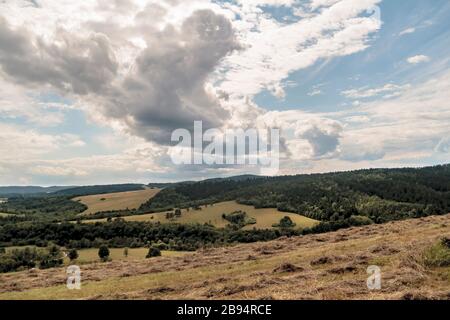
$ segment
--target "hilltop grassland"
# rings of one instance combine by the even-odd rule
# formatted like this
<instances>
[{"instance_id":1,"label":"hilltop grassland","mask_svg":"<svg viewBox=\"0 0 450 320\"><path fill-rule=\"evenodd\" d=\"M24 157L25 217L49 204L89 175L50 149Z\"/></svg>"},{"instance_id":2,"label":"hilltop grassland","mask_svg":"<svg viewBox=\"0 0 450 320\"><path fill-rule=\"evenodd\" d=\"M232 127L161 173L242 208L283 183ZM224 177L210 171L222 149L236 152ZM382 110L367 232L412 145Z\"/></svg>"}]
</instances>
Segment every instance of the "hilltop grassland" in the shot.
<instances>
[{"instance_id":1,"label":"hilltop grassland","mask_svg":"<svg viewBox=\"0 0 450 320\"><path fill-rule=\"evenodd\" d=\"M100 212L122 210L130 209L130 210L139 208L139 206L152 198L161 191L159 189L144 188L144 190L102 194L83 196L72 199L74 201L80 202L89 208L80 214L82 215L87 215Z\"/></svg>"},{"instance_id":2,"label":"hilltop grassland","mask_svg":"<svg viewBox=\"0 0 450 320\"><path fill-rule=\"evenodd\" d=\"M107 263L93 263L82 266L82 290L69 290L65 287L66 275L64 268L26 271L0 275L0 299L450 299L450 247L442 239L450 236L450 215L429 217L347 229L325 234L286 238L264 243L243 244L231 247L204 249L178 257L162 257L138 261L114 261ZM381 290L370 291L367 287L367 268L372 265L380 267L382 277Z\"/></svg>"},{"instance_id":3,"label":"hilltop grassland","mask_svg":"<svg viewBox=\"0 0 450 320\"><path fill-rule=\"evenodd\" d=\"M319 223L317 220L311 219L298 214L282 212L276 209L270 208L260 209L256 209L252 206L239 204L234 201L217 203L213 205L201 206L201 210L187 209L183 209L180 217L172 219L167 219L166 212L122 217L127 221L171 223L190 224L203 224L207 223L219 228L224 228L230 223L221 216L224 214L229 214L236 211L242 211L246 212L248 217L256 219L256 223L245 226L243 230L249 230L254 228L259 229L272 229L274 224L279 223L281 218L288 216L296 225L297 229L311 227ZM93 223L98 222L105 222L107 219L99 219L97 220L86 220L85 222Z\"/></svg>"}]
</instances>

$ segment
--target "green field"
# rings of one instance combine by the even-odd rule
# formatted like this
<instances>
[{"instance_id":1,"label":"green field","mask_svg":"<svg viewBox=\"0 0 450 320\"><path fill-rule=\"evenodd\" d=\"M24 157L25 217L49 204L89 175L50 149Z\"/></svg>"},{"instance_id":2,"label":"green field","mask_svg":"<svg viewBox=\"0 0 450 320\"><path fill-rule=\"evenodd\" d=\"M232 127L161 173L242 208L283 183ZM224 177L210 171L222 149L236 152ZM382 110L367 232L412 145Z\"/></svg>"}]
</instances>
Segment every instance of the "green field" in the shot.
<instances>
[{"instance_id":1,"label":"green field","mask_svg":"<svg viewBox=\"0 0 450 320\"><path fill-rule=\"evenodd\" d=\"M257 223L253 225L248 225L243 229L271 229L273 224L278 223L283 217L288 216L296 223L296 228L302 228L314 226L318 221L296 214L281 212L276 209L269 208L267 209L256 209L252 206L242 205L234 201L213 204L213 206L203 206L202 209L197 211L192 209L188 211L184 209L180 218L173 220L166 219L166 213L160 213L123 217L127 221L140 221L138 222L148 221L165 223L174 222L182 224L201 223L199 224L209 223L219 228L225 227L229 222L222 218L223 213L228 214L238 210L245 211L249 217L255 218ZM97 220L86 220L85 222L91 223L98 222L105 222L107 219L99 219Z\"/></svg>"},{"instance_id":2,"label":"green field","mask_svg":"<svg viewBox=\"0 0 450 320\"><path fill-rule=\"evenodd\" d=\"M1 213L0 211L0 217L6 217L11 215L7 213Z\"/></svg>"},{"instance_id":3,"label":"green field","mask_svg":"<svg viewBox=\"0 0 450 320\"><path fill-rule=\"evenodd\" d=\"M77 201L82 203L89 208L81 214L84 215L93 214L99 212L120 210L133 209L137 209L140 205L154 197L161 189L153 189L147 188L144 190L113 193L105 194L101 194L78 197L73 199L73 201Z\"/></svg>"}]
</instances>

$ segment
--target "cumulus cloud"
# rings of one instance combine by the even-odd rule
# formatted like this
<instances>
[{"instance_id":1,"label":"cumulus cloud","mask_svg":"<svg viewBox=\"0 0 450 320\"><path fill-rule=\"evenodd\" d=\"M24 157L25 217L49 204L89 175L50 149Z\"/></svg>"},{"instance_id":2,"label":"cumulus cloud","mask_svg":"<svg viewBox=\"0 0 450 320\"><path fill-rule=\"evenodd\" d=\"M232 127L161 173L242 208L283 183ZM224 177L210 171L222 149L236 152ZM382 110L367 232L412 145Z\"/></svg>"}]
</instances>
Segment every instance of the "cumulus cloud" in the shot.
<instances>
[{"instance_id":1,"label":"cumulus cloud","mask_svg":"<svg viewBox=\"0 0 450 320\"><path fill-rule=\"evenodd\" d=\"M194 13L183 23L180 30L168 27L158 33L154 33L151 39L146 40L148 47L137 57L133 72L126 77L120 85L112 88L112 95L99 97L103 114L123 120L133 134L163 144L169 143L172 130L179 128L191 128L195 120L202 120L204 128L219 127L226 121L229 115L221 105L212 89L208 88L206 82L210 74L227 54L238 48L230 22L224 17L209 10L201 10Z\"/></svg>"},{"instance_id":2,"label":"cumulus cloud","mask_svg":"<svg viewBox=\"0 0 450 320\"><path fill-rule=\"evenodd\" d=\"M117 70L117 64L107 38L101 34L94 34L87 38L80 38L63 30L59 30L53 44L48 44L41 38L33 35L28 29L13 29L4 18L0 16L0 65L3 72L10 79L21 84L42 85L49 84L61 90L81 94L102 91L113 79Z\"/></svg>"},{"instance_id":3,"label":"cumulus cloud","mask_svg":"<svg viewBox=\"0 0 450 320\"><path fill-rule=\"evenodd\" d=\"M298 122L296 126L295 135L297 138L304 139L307 141L312 149L312 158L319 158L329 156L333 154L338 150L339 143L343 129L341 124L336 121L325 119L314 119L316 120L302 121Z\"/></svg>"}]
</instances>

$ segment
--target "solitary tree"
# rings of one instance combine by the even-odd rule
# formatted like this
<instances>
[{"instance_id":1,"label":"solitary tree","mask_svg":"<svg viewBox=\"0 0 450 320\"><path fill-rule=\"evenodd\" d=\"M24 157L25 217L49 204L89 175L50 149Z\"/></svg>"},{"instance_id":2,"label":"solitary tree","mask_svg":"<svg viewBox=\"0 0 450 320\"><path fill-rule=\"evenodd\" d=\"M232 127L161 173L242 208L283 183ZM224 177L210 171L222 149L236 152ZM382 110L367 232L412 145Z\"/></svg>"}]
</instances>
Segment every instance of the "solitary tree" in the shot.
<instances>
[{"instance_id":1,"label":"solitary tree","mask_svg":"<svg viewBox=\"0 0 450 320\"><path fill-rule=\"evenodd\" d=\"M79 256L79 255L76 249L74 248L72 249L68 252L68 257L70 260L71 261L76 260Z\"/></svg>"},{"instance_id":2,"label":"solitary tree","mask_svg":"<svg viewBox=\"0 0 450 320\"><path fill-rule=\"evenodd\" d=\"M160 249L154 247L150 247L149 250L148 254L147 254L146 258L149 258L161 256L161 252Z\"/></svg>"},{"instance_id":3,"label":"solitary tree","mask_svg":"<svg viewBox=\"0 0 450 320\"><path fill-rule=\"evenodd\" d=\"M107 261L109 257L110 253L110 252L107 246L103 245L99 247L98 255L102 261Z\"/></svg>"},{"instance_id":4,"label":"solitary tree","mask_svg":"<svg viewBox=\"0 0 450 320\"><path fill-rule=\"evenodd\" d=\"M129 252L128 248L124 248L124 249L123 253L124 257L128 257Z\"/></svg>"}]
</instances>

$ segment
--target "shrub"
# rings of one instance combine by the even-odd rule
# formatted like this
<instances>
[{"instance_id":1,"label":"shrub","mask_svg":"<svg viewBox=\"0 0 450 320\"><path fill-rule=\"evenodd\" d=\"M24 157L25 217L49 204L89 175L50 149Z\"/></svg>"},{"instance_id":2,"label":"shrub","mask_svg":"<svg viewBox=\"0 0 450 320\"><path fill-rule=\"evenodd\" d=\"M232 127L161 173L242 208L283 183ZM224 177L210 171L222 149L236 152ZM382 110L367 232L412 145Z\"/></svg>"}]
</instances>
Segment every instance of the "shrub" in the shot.
<instances>
[{"instance_id":1,"label":"shrub","mask_svg":"<svg viewBox=\"0 0 450 320\"><path fill-rule=\"evenodd\" d=\"M157 257L161 256L161 252L158 248L152 247L150 249L149 247L149 251L146 257L147 258Z\"/></svg>"},{"instance_id":2,"label":"shrub","mask_svg":"<svg viewBox=\"0 0 450 320\"><path fill-rule=\"evenodd\" d=\"M290 217L286 216L280 220L279 224L272 225L275 227L278 227L283 229L287 229L295 227L296 225L291 219Z\"/></svg>"},{"instance_id":3,"label":"shrub","mask_svg":"<svg viewBox=\"0 0 450 320\"><path fill-rule=\"evenodd\" d=\"M107 261L109 258L110 252L107 246L103 245L101 246L100 247L98 253L99 258L103 261Z\"/></svg>"},{"instance_id":4,"label":"shrub","mask_svg":"<svg viewBox=\"0 0 450 320\"><path fill-rule=\"evenodd\" d=\"M450 248L447 244L448 239L443 239L438 243L432 246L425 251L423 257L424 264L428 267L446 267L450 266Z\"/></svg>"},{"instance_id":5,"label":"shrub","mask_svg":"<svg viewBox=\"0 0 450 320\"><path fill-rule=\"evenodd\" d=\"M51 245L47 250L47 252L42 254L40 258L40 262L39 265L41 269L46 269L56 267L62 265L63 263L62 253L59 247L55 245Z\"/></svg>"},{"instance_id":6,"label":"shrub","mask_svg":"<svg viewBox=\"0 0 450 320\"><path fill-rule=\"evenodd\" d=\"M124 257L128 257L129 251L129 249L128 248L124 248L124 249L123 253Z\"/></svg>"},{"instance_id":7,"label":"shrub","mask_svg":"<svg viewBox=\"0 0 450 320\"><path fill-rule=\"evenodd\" d=\"M68 257L71 261L76 260L79 256L77 250L74 248L72 249L68 252Z\"/></svg>"}]
</instances>

